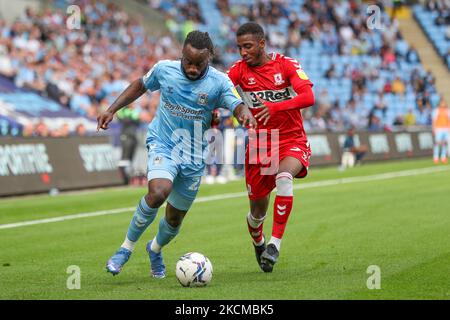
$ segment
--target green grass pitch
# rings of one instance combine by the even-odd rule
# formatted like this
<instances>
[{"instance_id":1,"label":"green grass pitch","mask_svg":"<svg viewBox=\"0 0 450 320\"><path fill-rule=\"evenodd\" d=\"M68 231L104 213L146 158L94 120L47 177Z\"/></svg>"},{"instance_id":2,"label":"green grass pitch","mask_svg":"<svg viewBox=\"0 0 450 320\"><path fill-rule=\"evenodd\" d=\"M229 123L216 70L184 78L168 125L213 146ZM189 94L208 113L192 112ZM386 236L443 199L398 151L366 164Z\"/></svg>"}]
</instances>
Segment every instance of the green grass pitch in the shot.
<instances>
[{"instance_id":1,"label":"green grass pitch","mask_svg":"<svg viewBox=\"0 0 450 320\"><path fill-rule=\"evenodd\" d=\"M378 180L354 181L350 183L325 185L295 190L294 206L282 244L280 259L272 274L262 273L257 265L245 222L245 216L248 211L247 196L195 203L186 217L180 233L163 251L168 271L167 278L161 280L150 278L145 245L155 234L163 209L159 211L157 218L140 240L133 255L121 274L115 277L105 272L105 263L122 242L133 212L128 212L6 229L0 229L0 299L450 299L450 170ZM45 195L0 199L0 225L32 220L135 206L146 190L132 187L61 194L53 197ZM308 178L294 182L301 184L431 167L432 161L427 159L370 164L340 172L335 168L311 169ZM213 263L214 271L212 282L205 288L182 288L176 280L174 268L179 256L189 251L198 251L208 256ZM223 185L201 186L199 197L246 191L242 180ZM68 277L67 267L75 264L81 269L81 289L69 290L66 285ZM378 265L381 271L381 289L368 290L366 282L370 275L366 272L369 265ZM265 233L271 235L272 207L265 225Z\"/></svg>"}]
</instances>

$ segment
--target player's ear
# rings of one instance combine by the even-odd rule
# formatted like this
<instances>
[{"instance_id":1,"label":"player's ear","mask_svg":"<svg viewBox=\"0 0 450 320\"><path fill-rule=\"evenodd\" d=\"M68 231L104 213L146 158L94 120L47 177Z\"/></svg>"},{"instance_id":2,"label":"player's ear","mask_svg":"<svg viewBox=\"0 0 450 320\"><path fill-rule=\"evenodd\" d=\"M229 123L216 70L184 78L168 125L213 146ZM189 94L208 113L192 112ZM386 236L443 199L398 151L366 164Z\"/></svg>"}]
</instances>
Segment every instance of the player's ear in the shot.
<instances>
[{"instance_id":1,"label":"player's ear","mask_svg":"<svg viewBox=\"0 0 450 320\"><path fill-rule=\"evenodd\" d=\"M261 37L260 41L259 39L259 46L262 50L265 46L265 44L266 42L264 37Z\"/></svg>"}]
</instances>

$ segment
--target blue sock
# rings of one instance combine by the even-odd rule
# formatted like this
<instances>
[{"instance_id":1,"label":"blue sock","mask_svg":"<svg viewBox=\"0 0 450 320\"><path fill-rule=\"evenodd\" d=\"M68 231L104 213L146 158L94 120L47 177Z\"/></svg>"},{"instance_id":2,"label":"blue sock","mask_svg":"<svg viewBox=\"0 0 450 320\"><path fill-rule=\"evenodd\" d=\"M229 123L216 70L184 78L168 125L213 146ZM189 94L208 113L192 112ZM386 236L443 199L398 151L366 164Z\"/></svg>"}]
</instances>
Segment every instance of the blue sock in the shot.
<instances>
[{"instance_id":1,"label":"blue sock","mask_svg":"<svg viewBox=\"0 0 450 320\"><path fill-rule=\"evenodd\" d=\"M133 217L130 223L127 234L127 238L131 241L136 242L147 228L151 224L155 218L158 210L158 208L150 208L146 202L144 197L142 197L137 207Z\"/></svg>"},{"instance_id":2,"label":"blue sock","mask_svg":"<svg viewBox=\"0 0 450 320\"><path fill-rule=\"evenodd\" d=\"M441 149L441 159L447 158L447 145L443 145Z\"/></svg>"},{"instance_id":3,"label":"blue sock","mask_svg":"<svg viewBox=\"0 0 450 320\"><path fill-rule=\"evenodd\" d=\"M181 225L181 224L177 227L173 227L169 225L165 218L166 217L162 217L159 224L159 230L156 236L156 241L159 246L162 247L168 244L179 232Z\"/></svg>"}]
</instances>

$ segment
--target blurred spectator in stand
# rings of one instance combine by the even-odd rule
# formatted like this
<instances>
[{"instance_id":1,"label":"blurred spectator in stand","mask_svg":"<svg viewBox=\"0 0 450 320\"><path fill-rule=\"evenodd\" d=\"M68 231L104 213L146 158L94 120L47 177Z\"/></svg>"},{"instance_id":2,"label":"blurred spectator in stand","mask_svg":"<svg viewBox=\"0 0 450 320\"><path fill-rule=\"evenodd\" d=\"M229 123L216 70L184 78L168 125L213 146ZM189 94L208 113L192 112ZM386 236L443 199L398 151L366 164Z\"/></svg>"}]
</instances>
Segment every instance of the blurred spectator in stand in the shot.
<instances>
[{"instance_id":1,"label":"blurred spectator in stand","mask_svg":"<svg viewBox=\"0 0 450 320\"><path fill-rule=\"evenodd\" d=\"M394 122L393 123L394 126L400 127L404 126L404 121L405 123L404 117L401 115L397 115L395 118Z\"/></svg>"},{"instance_id":2,"label":"blurred spectator in stand","mask_svg":"<svg viewBox=\"0 0 450 320\"><path fill-rule=\"evenodd\" d=\"M52 132L51 135L53 137L69 137L70 135L70 129L69 124L65 123L64 123L59 129Z\"/></svg>"},{"instance_id":3,"label":"blurred spectator in stand","mask_svg":"<svg viewBox=\"0 0 450 320\"><path fill-rule=\"evenodd\" d=\"M23 126L22 131L22 136L25 137L30 137L35 135L34 128L34 124L30 121Z\"/></svg>"},{"instance_id":4,"label":"blurred spectator in stand","mask_svg":"<svg viewBox=\"0 0 450 320\"><path fill-rule=\"evenodd\" d=\"M13 67L13 63L11 58L10 55L11 55L10 50L10 45L6 44L7 45L2 45L2 41L0 39L0 74L10 79L15 78L13 77L17 74L16 73ZM0 19L0 23L1 25L1 21Z\"/></svg>"},{"instance_id":5,"label":"blurred spectator in stand","mask_svg":"<svg viewBox=\"0 0 450 320\"><path fill-rule=\"evenodd\" d=\"M416 125L416 117L414 113L412 108L409 108L408 112L404 117L404 126L409 127L407 126L412 126Z\"/></svg>"},{"instance_id":6,"label":"blurred spectator in stand","mask_svg":"<svg viewBox=\"0 0 450 320\"><path fill-rule=\"evenodd\" d=\"M382 131L384 128L382 124L381 119L371 112L369 115L368 130L371 131Z\"/></svg>"},{"instance_id":7,"label":"blurred spectator in stand","mask_svg":"<svg viewBox=\"0 0 450 320\"><path fill-rule=\"evenodd\" d=\"M75 135L78 136L86 136L87 133L86 128L84 124L81 123L77 125L75 129Z\"/></svg>"},{"instance_id":8,"label":"blurred spectator in stand","mask_svg":"<svg viewBox=\"0 0 450 320\"><path fill-rule=\"evenodd\" d=\"M341 159L341 165L340 169L343 170L349 167L353 167L355 165L361 165L362 159L367 152L369 148L365 145L358 145L355 141L355 135L354 128L352 127L348 129L346 137L343 146L343 151Z\"/></svg>"},{"instance_id":9,"label":"blurred spectator in stand","mask_svg":"<svg viewBox=\"0 0 450 320\"><path fill-rule=\"evenodd\" d=\"M392 83L391 88L392 93L402 95L404 95L406 89L404 84L402 80L397 76Z\"/></svg>"},{"instance_id":10,"label":"blurred spectator in stand","mask_svg":"<svg viewBox=\"0 0 450 320\"><path fill-rule=\"evenodd\" d=\"M417 50L416 50L414 45L411 45L411 46L408 51L406 55L406 59L408 63L413 63L411 64L420 63L420 59Z\"/></svg>"},{"instance_id":11,"label":"blurred spectator in stand","mask_svg":"<svg viewBox=\"0 0 450 320\"><path fill-rule=\"evenodd\" d=\"M48 127L43 120L41 120L36 124L35 128L35 132L36 136L43 137L49 137L50 135L50 131Z\"/></svg>"}]
</instances>

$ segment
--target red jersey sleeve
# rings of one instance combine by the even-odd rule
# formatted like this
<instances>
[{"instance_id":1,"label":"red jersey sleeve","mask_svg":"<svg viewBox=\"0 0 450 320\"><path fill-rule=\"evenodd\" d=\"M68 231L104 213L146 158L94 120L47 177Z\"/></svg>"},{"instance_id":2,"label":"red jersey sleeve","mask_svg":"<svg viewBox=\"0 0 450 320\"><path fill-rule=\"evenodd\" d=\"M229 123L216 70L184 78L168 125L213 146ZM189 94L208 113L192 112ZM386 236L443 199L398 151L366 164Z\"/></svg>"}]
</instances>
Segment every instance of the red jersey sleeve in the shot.
<instances>
[{"instance_id":1,"label":"red jersey sleeve","mask_svg":"<svg viewBox=\"0 0 450 320\"><path fill-rule=\"evenodd\" d=\"M298 61L294 59L288 57L284 57L283 62L284 69L286 78L289 79L293 89L298 94L302 93L302 88L307 85L311 87L314 85L310 80Z\"/></svg>"},{"instance_id":2,"label":"red jersey sleeve","mask_svg":"<svg viewBox=\"0 0 450 320\"><path fill-rule=\"evenodd\" d=\"M271 112L275 112L306 108L312 106L315 102L314 94L312 88L313 85L299 63L294 59L286 57L283 57L283 64L285 76L289 81L293 89L297 94L294 98L280 102L276 103L272 103L268 102L266 104Z\"/></svg>"},{"instance_id":3,"label":"red jersey sleeve","mask_svg":"<svg viewBox=\"0 0 450 320\"><path fill-rule=\"evenodd\" d=\"M234 86L238 86L240 77L239 76L239 61L232 66L230 68L227 72L227 74L231 81L233 82Z\"/></svg>"}]
</instances>

